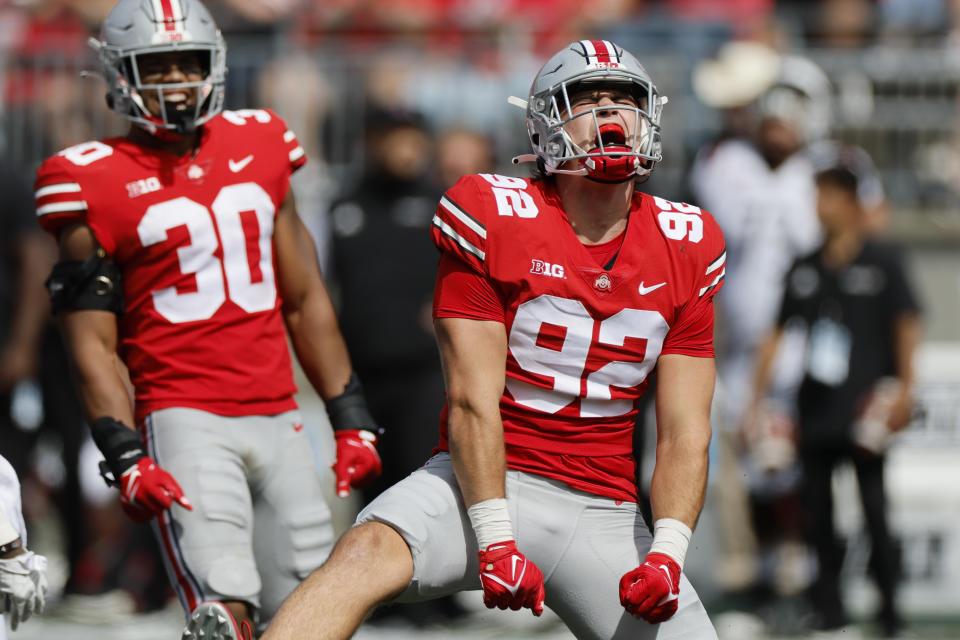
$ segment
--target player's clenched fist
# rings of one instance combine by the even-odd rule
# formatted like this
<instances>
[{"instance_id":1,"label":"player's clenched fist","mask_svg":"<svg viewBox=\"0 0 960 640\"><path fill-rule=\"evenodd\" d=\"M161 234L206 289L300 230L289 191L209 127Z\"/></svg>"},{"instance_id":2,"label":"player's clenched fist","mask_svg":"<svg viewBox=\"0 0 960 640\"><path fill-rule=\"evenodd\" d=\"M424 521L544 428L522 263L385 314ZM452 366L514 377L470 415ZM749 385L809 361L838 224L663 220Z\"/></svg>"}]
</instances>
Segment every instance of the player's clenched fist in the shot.
<instances>
[{"instance_id":1,"label":"player's clenched fist","mask_svg":"<svg viewBox=\"0 0 960 640\"><path fill-rule=\"evenodd\" d=\"M484 597L484 604L489 608L493 608L518 610L523 607L529 607L537 617L543 613L545 595L542 572L534 563L526 558L517 548L513 540L489 545L485 550L479 551L479 568Z\"/></svg>"},{"instance_id":2,"label":"player's clenched fist","mask_svg":"<svg viewBox=\"0 0 960 640\"><path fill-rule=\"evenodd\" d=\"M351 373L350 378L341 394L325 401L326 408L336 440L336 459L332 467L336 476L336 487L337 495L342 498L348 496L351 488L363 489L382 473L382 462L376 449L377 433L382 434L382 429L378 428L367 406L360 382L355 373Z\"/></svg>"},{"instance_id":3,"label":"player's clenched fist","mask_svg":"<svg viewBox=\"0 0 960 640\"><path fill-rule=\"evenodd\" d=\"M91 431L95 442L106 458L101 464L101 473L109 485L119 487L121 505L125 513L136 522L144 522L160 514L176 502L188 510L192 510L192 506L175 479L148 456L136 433L117 420L109 417L103 417L91 423Z\"/></svg>"},{"instance_id":4,"label":"player's clenched fist","mask_svg":"<svg viewBox=\"0 0 960 640\"><path fill-rule=\"evenodd\" d=\"M339 497L346 497L349 493L351 487L359 489L363 488L379 476L382 470L382 461L375 447L377 440L376 435L368 430L352 429L335 431L337 454L336 460L332 467L336 475L337 493Z\"/></svg>"},{"instance_id":5,"label":"player's clenched fist","mask_svg":"<svg viewBox=\"0 0 960 640\"><path fill-rule=\"evenodd\" d=\"M667 555L659 553L649 553L641 566L627 573L621 578L619 588L621 603L630 614L653 624L660 623L668 619L676 612L678 605L679 583L681 569L677 562Z\"/></svg>"},{"instance_id":6,"label":"player's clenched fist","mask_svg":"<svg viewBox=\"0 0 960 640\"><path fill-rule=\"evenodd\" d=\"M150 457L144 456L122 473L119 482L119 487L121 494L121 506L126 514L136 522L144 522L162 513L175 501L188 510L192 510L192 505L184 495L183 491L172 475L157 465Z\"/></svg>"}]
</instances>

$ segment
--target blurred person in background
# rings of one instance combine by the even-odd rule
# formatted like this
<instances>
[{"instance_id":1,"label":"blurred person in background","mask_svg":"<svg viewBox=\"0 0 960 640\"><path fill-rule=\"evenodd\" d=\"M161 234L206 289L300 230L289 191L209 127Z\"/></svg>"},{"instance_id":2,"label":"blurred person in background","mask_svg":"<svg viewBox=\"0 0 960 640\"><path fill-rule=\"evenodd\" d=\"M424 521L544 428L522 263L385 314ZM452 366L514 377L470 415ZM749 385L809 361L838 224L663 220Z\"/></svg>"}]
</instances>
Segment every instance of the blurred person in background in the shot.
<instances>
[{"instance_id":1,"label":"blurred person in background","mask_svg":"<svg viewBox=\"0 0 960 640\"><path fill-rule=\"evenodd\" d=\"M326 558L334 538L310 444L297 407L286 329L310 382L324 400L336 436L336 489L341 496L379 474L376 422L370 417L317 265L313 243L298 216L289 185L291 174L307 161L294 133L270 110L223 111L226 45L205 7L196 0L121 0L107 17L95 46L103 66L109 107L130 121L128 135L75 145L46 160L38 170L35 197L40 224L59 240L60 258L47 283L71 357L76 381L95 442L106 460L100 465L105 479L119 488L122 508L136 522L152 521L172 584L189 617L186 638L224 626L248 636L258 619L265 623L293 587ZM128 371L133 388L131 400L125 381Z\"/></svg>"},{"instance_id":2,"label":"blurred person in background","mask_svg":"<svg viewBox=\"0 0 960 640\"><path fill-rule=\"evenodd\" d=\"M698 97L708 105L724 109L731 127L727 135L698 152L689 179L697 203L711 211L725 234L728 252L726 289L717 302L718 391L716 409L720 472L717 491L721 549L717 575L722 588L733 594L765 597L798 593L809 579L809 566L800 528L797 489L799 470L789 438L790 404L798 376L791 353L796 341L787 341L779 357L775 391L763 408L765 420L753 423L765 427L757 431L747 429L747 411L750 406L758 346L774 324L783 289L783 276L795 258L812 250L821 236L815 208L814 168L807 151L810 144L824 137L830 121L831 89L826 75L809 59L777 52L758 42L737 41L724 46L715 59L702 62L694 72L693 85Z\"/></svg>"},{"instance_id":3,"label":"blurred person in background","mask_svg":"<svg viewBox=\"0 0 960 640\"><path fill-rule=\"evenodd\" d=\"M69 386L63 347L49 318L49 303L43 288L44 277L56 259L56 247L36 225L29 181L0 158L0 196L4 204L0 218L0 454L7 458L18 477L28 480L37 498L28 509L28 521L35 525L41 520L51 524L58 518L45 519L49 507L55 506L65 532L70 584L86 538L78 471L81 419L77 401ZM53 449L60 448L62 467L52 474L35 473L37 443L45 437Z\"/></svg>"},{"instance_id":4,"label":"blurred person in background","mask_svg":"<svg viewBox=\"0 0 960 640\"><path fill-rule=\"evenodd\" d=\"M484 133L465 127L455 127L442 131L436 138L436 181L442 190L449 188L465 175L491 172L495 170L494 144L491 138Z\"/></svg>"},{"instance_id":5,"label":"blurred person in background","mask_svg":"<svg viewBox=\"0 0 960 640\"><path fill-rule=\"evenodd\" d=\"M447 392L436 456L376 498L339 541L329 560L288 597L263 639L349 638L371 609L386 602L421 601L456 592L482 589L485 606L542 613L545 601L579 638L717 638L716 630L682 568L706 489L714 374L712 299L723 283L724 239L712 217L698 208L645 194L637 188L660 160L660 117L665 101L636 57L609 41L585 40L569 44L548 60L535 77L527 100L509 99L524 108L532 152L514 160L537 162L534 179L487 174L465 176L443 194L430 234L441 255L432 308ZM637 401L654 366L659 369L657 463L652 480L653 533L639 514L632 440Z\"/></svg>"},{"instance_id":6,"label":"blurred person in background","mask_svg":"<svg viewBox=\"0 0 960 640\"><path fill-rule=\"evenodd\" d=\"M883 198L879 177L868 155L858 147L836 144L818 150L817 211L826 237L817 250L796 260L787 274L783 299L775 326L760 348L754 394L756 405L769 389L771 362L785 325L793 318L799 318L808 329L805 369L797 398L798 426L796 437L803 474L802 491L806 534L818 557L818 575L809 592L819 629L837 629L848 623L839 585L843 554L834 530L832 480L834 469L845 461L852 462L857 476L862 507L871 542L871 570L881 596L878 619L883 637L894 637L903 625L897 606L898 552L887 522L884 476L885 454L892 434L909 425L913 403L914 359L921 333L920 309L898 250L871 238L870 212Z\"/></svg>"},{"instance_id":7,"label":"blurred person in background","mask_svg":"<svg viewBox=\"0 0 960 640\"><path fill-rule=\"evenodd\" d=\"M372 108L366 119L366 166L359 184L331 209L332 248L331 264L339 298L338 311L354 365L364 384L372 415L385 431L380 445L391 454L384 462L383 475L363 492L367 502L424 464L436 443L436 423L443 405L443 379L432 326L431 307L437 260L428 236L439 192L463 175L491 170L492 151L483 136L464 130L446 135L436 146L424 116L411 110ZM402 617L420 626L462 613L453 598L444 599L385 608L375 613L375 620Z\"/></svg>"},{"instance_id":8,"label":"blurred person in background","mask_svg":"<svg viewBox=\"0 0 960 640\"><path fill-rule=\"evenodd\" d=\"M21 507L20 484L12 467L4 457L0 455L0 640L7 639L5 614L9 616L11 630L16 631L19 625L35 614L41 613L45 606L47 593L46 558L27 549L27 534Z\"/></svg>"},{"instance_id":9,"label":"blurred person in background","mask_svg":"<svg viewBox=\"0 0 960 640\"><path fill-rule=\"evenodd\" d=\"M0 325L0 426L3 436L0 440L0 453L8 457L20 477L29 472L29 454L35 438L33 433L43 420L42 403L35 381L41 370L42 346L50 306L43 289L44 274L48 272L55 259L55 248L36 225L28 180L14 170L4 159L0 159L0 196L4 204L0 220Z\"/></svg>"}]
</instances>

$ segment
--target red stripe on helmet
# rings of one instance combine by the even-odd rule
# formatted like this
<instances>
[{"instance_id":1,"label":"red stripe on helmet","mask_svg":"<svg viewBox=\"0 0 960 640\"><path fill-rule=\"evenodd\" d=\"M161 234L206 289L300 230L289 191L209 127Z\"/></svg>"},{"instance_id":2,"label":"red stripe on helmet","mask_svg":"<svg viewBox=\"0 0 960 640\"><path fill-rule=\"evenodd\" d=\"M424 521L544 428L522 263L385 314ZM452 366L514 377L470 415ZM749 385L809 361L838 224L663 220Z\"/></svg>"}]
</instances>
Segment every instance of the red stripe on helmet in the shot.
<instances>
[{"instance_id":1,"label":"red stripe on helmet","mask_svg":"<svg viewBox=\"0 0 960 640\"><path fill-rule=\"evenodd\" d=\"M173 0L160 0L161 8L163 12L163 21L166 31L172 31L176 30L176 20L175 18L172 4Z\"/></svg>"},{"instance_id":2,"label":"red stripe on helmet","mask_svg":"<svg viewBox=\"0 0 960 640\"><path fill-rule=\"evenodd\" d=\"M604 40L590 40L596 52L597 62L611 62L611 55Z\"/></svg>"}]
</instances>

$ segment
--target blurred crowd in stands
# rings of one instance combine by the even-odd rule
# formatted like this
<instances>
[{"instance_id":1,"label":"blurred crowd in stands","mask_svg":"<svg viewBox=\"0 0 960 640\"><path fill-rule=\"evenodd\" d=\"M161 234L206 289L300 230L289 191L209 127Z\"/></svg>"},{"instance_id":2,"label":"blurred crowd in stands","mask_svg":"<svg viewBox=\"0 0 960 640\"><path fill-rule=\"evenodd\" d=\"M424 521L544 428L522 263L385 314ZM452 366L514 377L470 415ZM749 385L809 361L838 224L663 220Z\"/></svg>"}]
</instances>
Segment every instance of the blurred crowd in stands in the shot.
<instances>
[{"instance_id":1,"label":"blurred crowd in stands","mask_svg":"<svg viewBox=\"0 0 960 640\"><path fill-rule=\"evenodd\" d=\"M775 267L763 273L735 265L760 242L749 230L739 236L733 227L749 223L724 218L724 203L738 196L729 177L710 183L709 158L726 141L752 138L751 104L775 80L762 53L730 63L739 53L725 44L750 42L772 55L803 54L826 72L820 90L825 110L821 131L807 132L771 171L817 138L837 137L868 149L893 208L872 211L872 233L913 226L908 211L932 210L938 232L960 233L960 224L939 217L960 201L957 87L960 83L960 0L323 0L208 0L230 48L226 106L273 107L297 133L311 162L293 179L300 211L316 240L341 313L344 331L379 423L385 427L383 487L417 467L430 454L443 389L429 315L436 260L426 232L441 192L466 172L511 172L510 158L526 148L522 114L505 103L508 95L526 96L526 83L546 54L580 37L611 39L637 54L670 102L664 117L664 162L645 188L666 198L696 202L715 213L729 239L728 284L717 304L742 305L719 315L720 388L729 395L716 425L733 479L755 459L743 454L747 436L740 430L750 405L756 344L773 328L784 277L794 259L818 246L813 163L800 166L802 196L764 170L756 175L775 205L805 210L781 215L796 243L775 228L768 234L779 253ZM97 68L87 42L113 5L113 0L0 0L0 197L3 201L0 318L0 451L16 468L25 488L24 505L35 547L64 550L51 570L59 597L122 591L138 611L162 607L170 595L147 530L129 525L95 472L95 460L70 383L65 357L38 287L55 259L53 249L31 221L30 175L42 158L64 147L125 129L103 106L103 86L97 78L81 79L80 71ZM736 523L720 527L728 539L725 589L743 592L761 583L782 595L805 589L812 578L798 522L794 451L775 461L776 481L765 475L723 499L742 526L756 516L767 527L737 532ZM735 336L736 321L758 297L746 278L765 275L772 300L749 337ZM762 549L776 542L780 559L797 559L785 569L771 569Z\"/></svg>"}]
</instances>

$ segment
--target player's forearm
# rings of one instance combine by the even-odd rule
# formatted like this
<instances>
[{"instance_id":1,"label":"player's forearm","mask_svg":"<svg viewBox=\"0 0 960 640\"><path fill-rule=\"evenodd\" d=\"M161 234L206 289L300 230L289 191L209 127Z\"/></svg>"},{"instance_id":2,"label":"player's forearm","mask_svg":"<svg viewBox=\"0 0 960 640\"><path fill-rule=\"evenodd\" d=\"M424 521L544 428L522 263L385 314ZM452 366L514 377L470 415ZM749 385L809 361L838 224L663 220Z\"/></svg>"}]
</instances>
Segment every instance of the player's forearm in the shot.
<instances>
[{"instance_id":1,"label":"player's forearm","mask_svg":"<svg viewBox=\"0 0 960 640\"><path fill-rule=\"evenodd\" d=\"M662 355L658 363L658 379L656 403L658 432L655 464L651 488L651 504L655 519L670 518L680 521L692 530L703 506L708 471L711 430L709 419L715 379L715 366L712 358L702 358L673 354Z\"/></svg>"},{"instance_id":2,"label":"player's forearm","mask_svg":"<svg viewBox=\"0 0 960 640\"><path fill-rule=\"evenodd\" d=\"M449 435L451 460L467 507L485 500L505 497L505 479L506 465L502 423L500 419L499 408L484 411L468 401L462 401L452 398L449 402Z\"/></svg>"},{"instance_id":3,"label":"player's forearm","mask_svg":"<svg viewBox=\"0 0 960 640\"><path fill-rule=\"evenodd\" d=\"M0 508L0 546L17 546L10 543L13 543L20 539L20 534L6 516L3 508Z\"/></svg>"},{"instance_id":4,"label":"player's forearm","mask_svg":"<svg viewBox=\"0 0 960 640\"><path fill-rule=\"evenodd\" d=\"M914 383L914 357L920 342L921 327L919 314L915 313L902 314L895 322L894 333L896 368L896 375L905 393L909 393Z\"/></svg>"},{"instance_id":5,"label":"player's forearm","mask_svg":"<svg viewBox=\"0 0 960 640\"><path fill-rule=\"evenodd\" d=\"M352 369L347 348L339 328L338 321L324 290L307 294L295 307L284 306L284 316L294 351L305 374L318 394L325 400L343 393L349 380Z\"/></svg>"},{"instance_id":6,"label":"player's forearm","mask_svg":"<svg viewBox=\"0 0 960 640\"><path fill-rule=\"evenodd\" d=\"M113 359L107 358L99 358L94 361L88 360L75 363L74 368L78 389L87 418L92 421L102 417L111 417L131 428L135 428L135 423L129 395Z\"/></svg>"},{"instance_id":7,"label":"player's forearm","mask_svg":"<svg viewBox=\"0 0 960 640\"><path fill-rule=\"evenodd\" d=\"M111 417L131 428L135 427L130 397L120 373L122 365L116 352L108 345L96 339L78 335L75 331L76 327L68 320L61 324L69 353L77 389L83 405L86 417L91 421L104 417Z\"/></svg>"},{"instance_id":8,"label":"player's forearm","mask_svg":"<svg viewBox=\"0 0 960 640\"><path fill-rule=\"evenodd\" d=\"M693 435L668 439L657 444L656 461L651 483L650 498L654 520L669 518L681 521L693 530L704 503L709 462L709 425L705 425L705 435Z\"/></svg>"},{"instance_id":9,"label":"player's forearm","mask_svg":"<svg viewBox=\"0 0 960 640\"><path fill-rule=\"evenodd\" d=\"M129 393L119 373L116 355L100 354L93 356L86 354L74 360L74 371L78 389L87 419L92 421L102 417L111 417L131 428L135 428L135 423Z\"/></svg>"},{"instance_id":10,"label":"player's forearm","mask_svg":"<svg viewBox=\"0 0 960 640\"><path fill-rule=\"evenodd\" d=\"M766 394L770 383L770 373L775 355L780 341L782 330L776 327L760 344L757 351L755 369L753 383L753 392L752 403L757 404L761 402Z\"/></svg>"}]
</instances>

